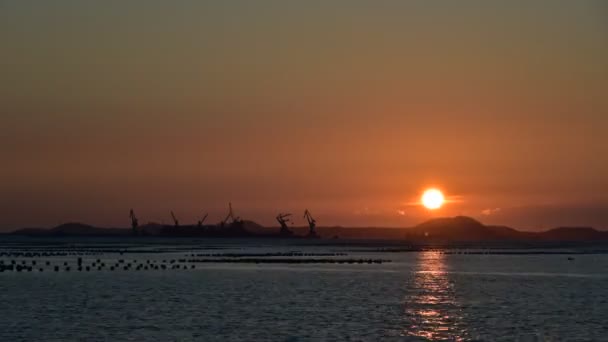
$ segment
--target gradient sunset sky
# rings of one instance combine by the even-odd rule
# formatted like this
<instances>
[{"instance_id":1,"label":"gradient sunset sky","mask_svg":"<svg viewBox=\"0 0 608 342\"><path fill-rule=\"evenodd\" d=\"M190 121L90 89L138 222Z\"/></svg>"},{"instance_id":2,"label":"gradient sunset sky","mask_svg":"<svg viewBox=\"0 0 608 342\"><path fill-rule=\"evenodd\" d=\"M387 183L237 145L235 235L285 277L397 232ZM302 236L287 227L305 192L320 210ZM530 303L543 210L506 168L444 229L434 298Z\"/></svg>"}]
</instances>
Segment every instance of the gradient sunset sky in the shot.
<instances>
[{"instance_id":1,"label":"gradient sunset sky","mask_svg":"<svg viewBox=\"0 0 608 342\"><path fill-rule=\"evenodd\" d=\"M241 217L272 225L278 211L298 213L298 224L305 225L300 213L309 208L321 225L368 226L409 226L436 216L468 215L490 223L536 230L562 225L591 225L608 230L608 6L605 1L315 1L123 1L0 1L0 231L25 226L52 226L71 220L106 226L129 226L129 208L136 210L142 222L170 222L170 209L184 222L194 222L207 211L211 222L221 219L230 200ZM450 202L432 213L417 205L422 190L432 186L442 189Z\"/></svg>"}]
</instances>

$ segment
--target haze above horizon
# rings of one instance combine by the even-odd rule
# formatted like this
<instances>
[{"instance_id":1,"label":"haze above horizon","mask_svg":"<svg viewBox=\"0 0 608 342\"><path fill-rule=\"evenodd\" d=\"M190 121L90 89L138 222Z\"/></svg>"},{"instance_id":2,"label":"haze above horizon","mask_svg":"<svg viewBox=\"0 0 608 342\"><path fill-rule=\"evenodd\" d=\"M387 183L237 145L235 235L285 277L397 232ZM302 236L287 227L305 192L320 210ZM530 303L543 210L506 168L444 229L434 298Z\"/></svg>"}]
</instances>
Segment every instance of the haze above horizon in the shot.
<instances>
[{"instance_id":1,"label":"haze above horizon","mask_svg":"<svg viewBox=\"0 0 608 342\"><path fill-rule=\"evenodd\" d=\"M169 222L171 209L185 222L194 222L207 212L215 219L223 216L230 200L240 216L270 226L278 212L292 212L297 216L308 207L324 226L410 226L434 217L467 215L487 223L539 230L559 226L591 226L608 229L608 96L608 5L602 1L528 1L490 2L379 1L283 2L118 1L88 2L61 0L0 2L0 159L0 231L32 226L51 226L74 220L100 226L126 226L129 208L135 208L144 222ZM446 204L431 212L418 204L422 192L432 187L444 191Z\"/></svg>"}]
</instances>

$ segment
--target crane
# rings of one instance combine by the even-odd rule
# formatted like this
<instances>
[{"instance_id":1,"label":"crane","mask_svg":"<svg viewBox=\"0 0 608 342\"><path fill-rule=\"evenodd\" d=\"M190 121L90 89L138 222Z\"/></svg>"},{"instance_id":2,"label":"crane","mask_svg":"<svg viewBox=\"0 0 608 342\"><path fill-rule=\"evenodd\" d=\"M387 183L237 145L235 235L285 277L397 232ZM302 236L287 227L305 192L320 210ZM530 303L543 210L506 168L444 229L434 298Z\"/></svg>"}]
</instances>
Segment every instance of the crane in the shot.
<instances>
[{"instance_id":1,"label":"crane","mask_svg":"<svg viewBox=\"0 0 608 342\"><path fill-rule=\"evenodd\" d=\"M133 208L132 210L131 208L129 217L130 216L132 227L132 231L134 235L137 235L138 231L138 220L135 214Z\"/></svg>"},{"instance_id":2,"label":"crane","mask_svg":"<svg viewBox=\"0 0 608 342\"><path fill-rule=\"evenodd\" d=\"M288 227L287 223L290 222L289 216L293 215L289 213L285 214L279 213L276 217L276 219L279 223L281 227L280 232L283 235L291 235L292 233Z\"/></svg>"},{"instance_id":3,"label":"crane","mask_svg":"<svg viewBox=\"0 0 608 342\"><path fill-rule=\"evenodd\" d=\"M225 219L222 221L221 222L221 226L223 227L230 221L231 224L236 224L240 223L240 219L239 217L235 217L233 211L232 206L230 201L229 206L229 212Z\"/></svg>"},{"instance_id":4,"label":"crane","mask_svg":"<svg viewBox=\"0 0 608 342\"><path fill-rule=\"evenodd\" d=\"M198 221L198 227L202 227L202 226L204 222L208 216L208 213L206 213L202 219Z\"/></svg>"},{"instance_id":5,"label":"crane","mask_svg":"<svg viewBox=\"0 0 608 342\"><path fill-rule=\"evenodd\" d=\"M316 232L316 221L312 216L312 215L308 209L306 209L304 213L304 219L305 217L309 225L309 230L308 237L318 237L317 233Z\"/></svg>"},{"instance_id":6,"label":"crane","mask_svg":"<svg viewBox=\"0 0 608 342\"><path fill-rule=\"evenodd\" d=\"M179 222L175 215L173 211L171 211L171 215L174 222L174 224L176 228L179 227Z\"/></svg>"}]
</instances>

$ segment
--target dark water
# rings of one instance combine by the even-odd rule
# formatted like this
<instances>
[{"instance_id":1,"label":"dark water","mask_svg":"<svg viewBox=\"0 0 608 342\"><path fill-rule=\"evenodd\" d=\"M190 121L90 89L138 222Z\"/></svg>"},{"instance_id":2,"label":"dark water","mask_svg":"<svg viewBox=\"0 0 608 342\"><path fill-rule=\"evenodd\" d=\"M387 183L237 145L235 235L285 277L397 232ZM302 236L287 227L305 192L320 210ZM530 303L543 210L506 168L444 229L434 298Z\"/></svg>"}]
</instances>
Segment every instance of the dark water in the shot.
<instances>
[{"instance_id":1,"label":"dark water","mask_svg":"<svg viewBox=\"0 0 608 342\"><path fill-rule=\"evenodd\" d=\"M0 341L305 341L454 340L521 341L608 340L608 254L575 255L572 261L566 255L472 255L446 254L436 251L401 253L379 253L364 249L354 252L345 247L292 246L254 243L240 246L189 245L166 245L119 246L130 250L139 249L145 253L134 254L105 253L103 245L95 255L82 256L84 266L99 259L108 266L123 258L124 263L160 263L195 253L257 253L296 251L315 253L348 253L334 258L373 258L392 259L393 263L375 264L195 264L196 269L138 270L133 269L76 271L77 256L18 257L2 256L5 263L37 260L37 267L32 272L0 272ZM40 246L4 246L2 251L17 250L34 251L44 249ZM72 267L68 273L64 269L64 261ZM53 272L54 265L62 265L59 272Z\"/></svg>"}]
</instances>

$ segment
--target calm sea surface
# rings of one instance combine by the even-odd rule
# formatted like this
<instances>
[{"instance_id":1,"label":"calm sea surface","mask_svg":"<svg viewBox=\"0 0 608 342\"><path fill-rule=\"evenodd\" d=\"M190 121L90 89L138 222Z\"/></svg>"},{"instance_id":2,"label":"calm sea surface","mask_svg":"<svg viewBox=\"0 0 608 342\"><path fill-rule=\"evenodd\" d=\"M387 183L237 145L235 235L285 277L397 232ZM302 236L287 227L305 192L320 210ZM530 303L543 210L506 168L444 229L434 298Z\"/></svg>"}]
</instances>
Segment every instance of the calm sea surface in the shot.
<instances>
[{"instance_id":1,"label":"calm sea surface","mask_svg":"<svg viewBox=\"0 0 608 342\"><path fill-rule=\"evenodd\" d=\"M435 340L608 341L608 254L497 255L444 253L440 250L417 252L388 252L369 247L309 246L263 241L245 242L237 245L233 242L168 240L138 245L90 241L25 245L0 242L3 265L24 264L33 270L0 272L0 341L400 341ZM191 259L252 259L391 259L390 263L375 264L209 263L192 263ZM280 252L303 252L310 256L271 256ZM82 252L82 270L78 271L78 255L62 255L74 251ZM17 255L21 252L47 252L55 255ZM224 253L237 253L241 256L228 256Z\"/></svg>"}]
</instances>

